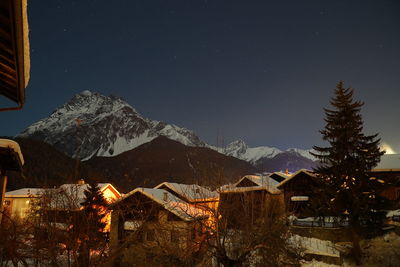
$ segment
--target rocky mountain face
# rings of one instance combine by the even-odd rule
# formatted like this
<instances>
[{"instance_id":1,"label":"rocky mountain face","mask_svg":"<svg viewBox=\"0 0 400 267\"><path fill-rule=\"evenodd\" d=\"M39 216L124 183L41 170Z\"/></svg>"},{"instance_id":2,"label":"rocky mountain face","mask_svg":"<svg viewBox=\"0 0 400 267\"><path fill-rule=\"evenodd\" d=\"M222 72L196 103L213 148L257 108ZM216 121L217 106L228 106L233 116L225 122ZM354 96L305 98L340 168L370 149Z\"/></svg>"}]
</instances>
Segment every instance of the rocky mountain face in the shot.
<instances>
[{"instance_id":1,"label":"rocky mountain face","mask_svg":"<svg viewBox=\"0 0 400 267\"><path fill-rule=\"evenodd\" d=\"M18 137L28 137L41 140L54 146L59 150L74 158L88 159L94 156L114 156L134 148L140 145L148 142L161 135L180 142L189 146L197 146L201 147L205 145L192 131L170 124L144 118L131 106L120 98L112 96L106 96L88 91L85 91L74 96L69 102L58 108L48 117L41 120L33 124L20 133Z\"/></svg>"}]
</instances>

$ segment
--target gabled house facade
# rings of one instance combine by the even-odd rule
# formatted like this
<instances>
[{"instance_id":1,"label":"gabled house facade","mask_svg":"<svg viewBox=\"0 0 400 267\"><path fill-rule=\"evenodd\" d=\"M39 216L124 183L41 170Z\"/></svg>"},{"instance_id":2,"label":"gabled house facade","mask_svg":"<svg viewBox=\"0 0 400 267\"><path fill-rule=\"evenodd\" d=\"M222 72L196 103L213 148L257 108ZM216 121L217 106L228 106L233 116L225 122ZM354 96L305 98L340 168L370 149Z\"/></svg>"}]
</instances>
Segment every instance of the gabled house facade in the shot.
<instances>
[{"instance_id":1,"label":"gabled house facade","mask_svg":"<svg viewBox=\"0 0 400 267\"><path fill-rule=\"evenodd\" d=\"M25 188L12 191L6 193L4 203L11 216L18 217L24 219L32 208L32 203L39 198L43 199L45 198L49 201L42 201L39 205L46 203L45 208L49 215L48 218L54 223L58 224L60 227L64 227L63 224L68 220L68 216L71 216L82 209L81 203L83 203L85 199L84 191L88 189L89 185L85 184L82 179L78 184L64 184L57 188L48 189L38 188ZM113 185L109 183L99 183L98 186L105 199L109 204L120 198L122 196ZM110 218L110 214L105 218L107 225L105 230L109 230Z\"/></svg>"},{"instance_id":2,"label":"gabled house facade","mask_svg":"<svg viewBox=\"0 0 400 267\"><path fill-rule=\"evenodd\" d=\"M276 186L279 189L283 192L285 206L288 213L293 214L297 216L309 215L310 214L303 214L308 211L307 207L310 199L313 195L313 191L315 183L316 175L312 171L305 169L301 169L291 175Z\"/></svg>"},{"instance_id":3,"label":"gabled house facade","mask_svg":"<svg viewBox=\"0 0 400 267\"><path fill-rule=\"evenodd\" d=\"M270 177L269 175L264 176L258 175L246 175L239 180L238 182L231 186L221 188L219 192L220 196L219 207L220 214L228 220L228 228L240 228L244 227L248 224L252 224L256 223L270 212L283 214L284 209L283 196L281 191L277 188L278 182Z\"/></svg>"},{"instance_id":4,"label":"gabled house facade","mask_svg":"<svg viewBox=\"0 0 400 267\"><path fill-rule=\"evenodd\" d=\"M43 192L43 189L37 188L23 188L17 190L6 192L4 199L4 210L12 217L18 217L23 220L28 214L33 200L40 197Z\"/></svg>"},{"instance_id":5,"label":"gabled house facade","mask_svg":"<svg viewBox=\"0 0 400 267\"><path fill-rule=\"evenodd\" d=\"M385 197L387 199L391 202L391 209L400 209L400 154L386 154L381 157L381 160L375 168L371 170L370 174L371 178L375 178L385 183L385 189L381 192L381 196Z\"/></svg>"}]
</instances>

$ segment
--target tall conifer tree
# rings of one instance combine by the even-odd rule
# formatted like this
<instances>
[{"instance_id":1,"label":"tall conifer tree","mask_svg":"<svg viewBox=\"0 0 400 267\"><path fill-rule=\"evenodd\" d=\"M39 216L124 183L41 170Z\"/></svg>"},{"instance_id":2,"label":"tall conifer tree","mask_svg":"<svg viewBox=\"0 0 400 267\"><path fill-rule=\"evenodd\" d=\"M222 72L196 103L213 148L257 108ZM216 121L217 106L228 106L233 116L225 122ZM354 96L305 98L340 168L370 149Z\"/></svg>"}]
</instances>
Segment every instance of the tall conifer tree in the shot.
<instances>
[{"instance_id":1,"label":"tall conifer tree","mask_svg":"<svg viewBox=\"0 0 400 267\"><path fill-rule=\"evenodd\" d=\"M106 215L107 203L97 183L90 183L88 187L84 192L85 196L85 201L81 204L83 207L82 213L83 211L83 220L82 225L85 238L82 239L81 248L80 262L85 266L89 264L90 258L90 250L97 249L103 250L106 245L107 240L107 236L105 232L106 223L104 219Z\"/></svg>"},{"instance_id":2,"label":"tall conifer tree","mask_svg":"<svg viewBox=\"0 0 400 267\"><path fill-rule=\"evenodd\" d=\"M367 136L363 132L363 120L360 112L364 103L353 100L353 88L344 88L343 80L337 84L333 97L330 102L334 109L324 109L326 115L325 120L326 124L324 129L320 131L324 141L328 142L329 146L325 147L313 146L317 153L311 153L322 163L316 170L320 177L321 190L327 197L321 199L329 200L324 203L331 214L340 217L347 217L352 235L353 247L353 254L356 261L360 262L361 253L359 243L359 237L363 229L374 230L382 221L382 215L378 212L381 201L379 193L383 181L369 176L368 172L379 163L380 157L385 153L379 149L379 139L377 134Z\"/></svg>"}]
</instances>

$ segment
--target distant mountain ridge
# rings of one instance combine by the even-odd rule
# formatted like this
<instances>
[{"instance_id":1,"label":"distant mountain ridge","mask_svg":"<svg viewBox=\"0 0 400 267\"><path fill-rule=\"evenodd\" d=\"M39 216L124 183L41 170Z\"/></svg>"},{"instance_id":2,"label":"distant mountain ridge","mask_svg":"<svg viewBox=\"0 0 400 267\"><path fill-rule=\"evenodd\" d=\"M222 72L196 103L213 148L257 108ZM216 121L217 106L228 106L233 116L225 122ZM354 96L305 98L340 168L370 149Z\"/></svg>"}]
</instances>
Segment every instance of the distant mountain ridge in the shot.
<instances>
[{"instance_id":1,"label":"distant mountain ridge","mask_svg":"<svg viewBox=\"0 0 400 267\"><path fill-rule=\"evenodd\" d=\"M273 158L279 154L284 153L290 152L292 153L296 153L301 156L310 160L314 161L316 160L309 152L313 150L305 150L294 148L290 148L285 151L279 149L274 147L263 146L257 147L248 147L246 143L239 139L229 144L223 149L219 148L218 150L227 155L236 157L243 160L250 162L254 164L259 160L265 158L269 159Z\"/></svg>"},{"instance_id":2,"label":"distant mountain ridge","mask_svg":"<svg viewBox=\"0 0 400 267\"><path fill-rule=\"evenodd\" d=\"M151 141L136 148L113 157L94 157L84 163L99 171L103 176L108 177L111 182L116 184L125 192L139 186L153 187L165 181L192 184L203 184L214 187L220 186L227 183L233 183L243 176L250 173L256 173L257 169L251 164L245 161L219 153L216 151L206 147L196 147L186 146L179 142L175 141L163 136L159 136Z\"/></svg>"},{"instance_id":3,"label":"distant mountain ridge","mask_svg":"<svg viewBox=\"0 0 400 267\"><path fill-rule=\"evenodd\" d=\"M265 162L281 154L290 156L285 158L292 160L297 157L296 162L308 162L300 168L307 168L310 162L316 160L309 154L309 150L305 150L293 148L283 151L277 148L265 146L251 148L242 140L235 141L222 148L209 145L202 141L193 131L171 124L145 118L138 113L133 107L119 97L104 95L86 90L76 95L68 102L55 110L49 117L42 119L23 130L18 136L41 140L52 145L57 149L72 157L87 160L93 157L113 157L147 143L160 136L164 136L188 146L210 148L228 156L232 156L251 163L255 166L260 166L260 162ZM281 170L281 164L274 169ZM308 161L303 161L305 157Z\"/></svg>"}]
</instances>

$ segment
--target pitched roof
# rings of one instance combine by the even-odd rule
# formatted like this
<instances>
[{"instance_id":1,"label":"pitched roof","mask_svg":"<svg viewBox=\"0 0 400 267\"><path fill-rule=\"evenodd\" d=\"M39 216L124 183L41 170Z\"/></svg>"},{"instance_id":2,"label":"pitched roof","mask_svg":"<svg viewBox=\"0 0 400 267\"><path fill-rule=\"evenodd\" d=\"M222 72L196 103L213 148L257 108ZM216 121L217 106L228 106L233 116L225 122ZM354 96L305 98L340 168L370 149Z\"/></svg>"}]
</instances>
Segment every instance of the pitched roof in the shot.
<instances>
[{"instance_id":1,"label":"pitched roof","mask_svg":"<svg viewBox=\"0 0 400 267\"><path fill-rule=\"evenodd\" d=\"M304 173L312 177L316 177L316 175L311 171L307 169L301 169L297 171L281 182L277 185L277 188L281 188L280 187L288 182L299 175L299 174Z\"/></svg>"},{"instance_id":2,"label":"pitched roof","mask_svg":"<svg viewBox=\"0 0 400 267\"><path fill-rule=\"evenodd\" d=\"M206 212L190 204L167 191L168 190L153 188L137 188L124 195L124 197L116 201L113 205L121 202L127 199L135 194L141 194L149 198L180 218L185 221L191 221L199 219L207 218L208 216Z\"/></svg>"},{"instance_id":3,"label":"pitched roof","mask_svg":"<svg viewBox=\"0 0 400 267\"><path fill-rule=\"evenodd\" d=\"M175 183L164 182L153 188L158 189L167 188L171 190L177 194L179 196L184 199L188 200L190 202L196 202L210 200L215 200L219 197L217 192L213 192L204 187L195 184L191 184L191 185Z\"/></svg>"},{"instance_id":4,"label":"pitched roof","mask_svg":"<svg viewBox=\"0 0 400 267\"><path fill-rule=\"evenodd\" d=\"M270 186L264 185L263 186L259 186L243 187L235 187L225 188L219 192L221 193L219 194L230 193L237 193L255 191L266 191L270 193L271 194L280 194L281 192L279 189L274 186Z\"/></svg>"},{"instance_id":5,"label":"pitched roof","mask_svg":"<svg viewBox=\"0 0 400 267\"><path fill-rule=\"evenodd\" d=\"M24 163L24 159L19 145L18 143L12 140L6 139L0 139L0 167L6 169L4 170L9 170L20 171Z\"/></svg>"},{"instance_id":6,"label":"pitched roof","mask_svg":"<svg viewBox=\"0 0 400 267\"><path fill-rule=\"evenodd\" d=\"M0 86L0 94L19 104L19 108L9 108L11 109L17 109L22 107L25 102L25 89L28 83L30 74L30 66L29 39L28 34L29 32L27 14L27 0L2 0L0 3L0 17L1 15L0 31L1 43L0 52L2 59L0 63L0 79L2 82Z\"/></svg>"},{"instance_id":7,"label":"pitched roof","mask_svg":"<svg viewBox=\"0 0 400 267\"><path fill-rule=\"evenodd\" d=\"M279 182L275 180L268 175L267 176L259 175L247 175L243 177L235 184L234 185L235 187L239 184L244 180L246 179L249 180L259 186L275 186L280 183Z\"/></svg>"},{"instance_id":8,"label":"pitched roof","mask_svg":"<svg viewBox=\"0 0 400 267\"><path fill-rule=\"evenodd\" d=\"M23 188L16 190L7 192L5 193L5 197L36 197L41 195L45 189L37 188Z\"/></svg>"}]
</instances>

